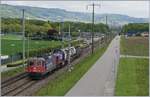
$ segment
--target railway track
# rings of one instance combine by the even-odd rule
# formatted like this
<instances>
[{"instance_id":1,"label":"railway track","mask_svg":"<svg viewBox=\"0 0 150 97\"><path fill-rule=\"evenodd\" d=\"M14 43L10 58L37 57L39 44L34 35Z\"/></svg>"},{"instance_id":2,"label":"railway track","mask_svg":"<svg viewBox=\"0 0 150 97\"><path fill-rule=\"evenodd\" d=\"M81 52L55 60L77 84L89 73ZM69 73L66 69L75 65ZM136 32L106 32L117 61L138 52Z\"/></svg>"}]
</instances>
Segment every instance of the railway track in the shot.
<instances>
[{"instance_id":1,"label":"railway track","mask_svg":"<svg viewBox=\"0 0 150 97\"><path fill-rule=\"evenodd\" d=\"M31 91L34 86L35 83L35 85L40 83L40 79L39 81L35 80L31 80L27 75L27 73L23 73L21 74L20 74L14 77L10 78L6 80L1 83L1 95L4 96L13 96L20 95L26 91L29 91L28 89L32 88L31 89ZM86 57L90 52L90 44L88 47L84 48L82 52L80 57L76 59L72 60L71 59L71 64L73 65L77 63L82 59ZM55 76L52 74L50 75L48 76ZM46 78L42 80L46 80L49 78ZM24 94L26 95L30 95L30 93L28 94ZM64 67L62 68L64 68L68 67L66 66ZM56 71L58 72L57 69ZM27 93L29 92L25 92ZM43 84L44 86L44 83Z\"/></svg>"},{"instance_id":2,"label":"railway track","mask_svg":"<svg viewBox=\"0 0 150 97\"><path fill-rule=\"evenodd\" d=\"M19 74L15 76L5 80L1 82L1 88L3 88L12 84L12 83L24 78L27 77L27 73L24 72L24 73Z\"/></svg>"},{"instance_id":3,"label":"railway track","mask_svg":"<svg viewBox=\"0 0 150 97\"><path fill-rule=\"evenodd\" d=\"M63 73L68 71L68 67L66 64L64 67L57 70L52 73L45 78L46 79L41 80L31 87L30 87L25 91L24 91L17 95L20 96L34 96L37 91L41 88L49 83L49 81L52 81L62 75ZM80 62L80 60L85 59L83 58L88 57L86 56L90 54L90 48L88 47L84 49L84 50L81 54L81 56L71 62L71 64L72 66Z\"/></svg>"},{"instance_id":4,"label":"railway track","mask_svg":"<svg viewBox=\"0 0 150 97\"><path fill-rule=\"evenodd\" d=\"M23 91L32 85L35 81L34 81L27 77L27 73L23 73L19 75L18 75L7 80L3 82L2 81L1 88L1 95L4 96L14 96L21 92L22 91Z\"/></svg>"},{"instance_id":5,"label":"railway track","mask_svg":"<svg viewBox=\"0 0 150 97\"><path fill-rule=\"evenodd\" d=\"M27 89L36 83L36 81L32 80L27 80L29 81L21 82L18 86L17 84L14 88L14 85L13 88L11 84L11 86L4 89L4 90L2 88L2 91L5 91L3 92L2 96L16 96L20 93Z\"/></svg>"},{"instance_id":6,"label":"railway track","mask_svg":"<svg viewBox=\"0 0 150 97\"><path fill-rule=\"evenodd\" d=\"M25 73L22 73L14 77L10 78L6 80L1 83L1 95L4 96L15 96L21 94L21 92L25 91L26 90L31 87L33 87L31 86L35 84L39 82L36 80L34 80L30 79L27 75L29 74ZM88 47L84 49L82 53L83 54L88 52L89 51L89 47ZM77 60L75 59L73 59L72 58L71 63L74 64L74 60ZM79 58L81 57L77 58L78 59L81 59ZM66 65L65 67L67 67ZM56 71L58 71L57 69Z\"/></svg>"}]
</instances>

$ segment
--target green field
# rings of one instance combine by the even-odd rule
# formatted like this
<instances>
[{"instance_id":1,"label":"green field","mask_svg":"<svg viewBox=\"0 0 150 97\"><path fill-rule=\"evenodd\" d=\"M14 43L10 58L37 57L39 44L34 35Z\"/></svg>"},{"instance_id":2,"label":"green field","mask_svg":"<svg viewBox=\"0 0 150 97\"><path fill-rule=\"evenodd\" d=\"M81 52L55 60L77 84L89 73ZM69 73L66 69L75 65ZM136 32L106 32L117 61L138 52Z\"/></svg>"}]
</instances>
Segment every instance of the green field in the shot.
<instances>
[{"instance_id":1,"label":"green field","mask_svg":"<svg viewBox=\"0 0 150 97\"><path fill-rule=\"evenodd\" d=\"M97 50L95 50L97 51L93 53L95 54L86 57L85 59L80 61L79 63L75 65L73 71L71 72L65 72L60 76L57 78L49 82L48 85L42 88L34 94L40 96L62 96L66 94L76 83L88 70L104 52L105 51L107 47L102 47L104 48L101 48Z\"/></svg>"},{"instance_id":2,"label":"green field","mask_svg":"<svg viewBox=\"0 0 150 97\"><path fill-rule=\"evenodd\" d=\"M9 55L14 54L20 52L24 51L23 50L23 41L21 37L22 36L12 35L4 35L3 37L2 35L1 46L1 54L4 55ZM34 49L38 50L36 49L40 50L46 48L54 48L62 45L62 42L61 41L47 40L29 40L29 50L36 50ZM79 45L78 42L79 41L73 40L71 41L72 45ZM25 40L25 49L27 52L28 48L28 40ZM67 42L65 40L64 45L65 46L67 46Z\"/></svg>"},{"instance_id":3,"label":"green field","mask_svg":"<svg viewBox=\"0 0 150 97\"><path fill-rule=\"evenodd\" d=\"M22 40L14 40L2 39L1 42L1 51L2 55L7 55L14 54L20 52L22 52L23 47L22 43L23 44ZM50 41L36 40L30 40L29 43L29 50L37 49L51 47L55 47L62 44L61 43L60 41ZM25 41L26 43L26 51L27 49L27 40Z\"/></svg>"},{"instance_id":4,"label":"green field","mask_svg":"<svg viewBox=\"0 0 150 97\"><path fill-rule=\"evenodd\" d=\"M149 46L148 37L128 37L126 40L125 37L122 36L121 39L121 54L125 55L129 55L142 56L148 56L149 54Z\"/></svg>"},{"instance_id":5,"label":"green field","mask_svg":"<svg viewBox=\"0 0 150 97\"><path fill-rule=\"evenodd\" d=\"M1 39L14 40L22 40L22 36L21 35L17 35L7 34L8 35L3 35L2 34Z\"/></svg>"},{"instance_id":6,"label":"green field","mask_svg":"<svg viewBox=\"0 0 150 97\"><path fill-rule=\"evenodd\" d=\"M147 59L125 58L121 58L120 61L118 69L118 73L117 77L116 86L115 95L118 96L148 96L149 94L149 62L148 64L149 60Z\"/></svg>"},{"instance_id":7,"label":"green field","mask_svg":"<svg viewBox=\"0 0 150 97\"><path fill-rule=\"evenodd\" d=\"M2 38L1 43L1 51L2 55L9 55L14 54L20 52L22 52L23 48L23 44L22 37L18 35L5 35L0 38ZM36 40L29 40L29 50L38 49L51 47L55 47L62 44L61 43L60 41L52 41ZM28 44L28 40L25 40L25 45L26 49L25 50L27 51Z\"/></svg>"}]
</instances>

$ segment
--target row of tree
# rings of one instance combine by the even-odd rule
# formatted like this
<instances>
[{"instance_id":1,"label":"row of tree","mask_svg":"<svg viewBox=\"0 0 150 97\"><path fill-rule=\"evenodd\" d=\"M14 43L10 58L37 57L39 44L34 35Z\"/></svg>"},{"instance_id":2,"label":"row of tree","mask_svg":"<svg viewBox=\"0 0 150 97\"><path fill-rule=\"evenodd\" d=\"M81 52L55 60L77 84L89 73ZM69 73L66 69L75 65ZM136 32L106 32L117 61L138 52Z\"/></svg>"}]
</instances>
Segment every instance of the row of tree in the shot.
<instances>
[{"instance_id":1,"label":"row of tree","mask_svg":"<svg viewBox=\"0 0 150 97\"><path fill-rule=\"evenodd\" d=\"M130 23L128 24L123 26L122 31L124 33L132 32L135 33L144 32L148 32L149 30L149 24L147 23Z\"/></svg>"},{"instance_id":2,"label":"row of tree","mask_svg":"<svg viewBox=\"0 0 150 97\"><path fill-rule=\"evenodd\" d=\"M54 29L58 31L59 33L59 30L64 32L68 32L68 28L70 24L71 33L72 32L71 34L73 35L77 35L77 32L89 32L93 31L91 30L92 28L91 23L74 22L68 22L70 21L63 22L59 23L61 22L54 22L38 20L25 20L25 29L26 35L29 34L27 35L42 34L46 34L49 29ZM21 19L3 18L2 19L1 25L2 29L1 27L3 33L22 32L20 31L22 31L21 28L22 28L21 23L22 25L22 21ZM107 25L100 23L99 24L95 24L94 27L94 32L98 32L105 33L109 31L109 27Z\"/></svg>"}]
</instances>

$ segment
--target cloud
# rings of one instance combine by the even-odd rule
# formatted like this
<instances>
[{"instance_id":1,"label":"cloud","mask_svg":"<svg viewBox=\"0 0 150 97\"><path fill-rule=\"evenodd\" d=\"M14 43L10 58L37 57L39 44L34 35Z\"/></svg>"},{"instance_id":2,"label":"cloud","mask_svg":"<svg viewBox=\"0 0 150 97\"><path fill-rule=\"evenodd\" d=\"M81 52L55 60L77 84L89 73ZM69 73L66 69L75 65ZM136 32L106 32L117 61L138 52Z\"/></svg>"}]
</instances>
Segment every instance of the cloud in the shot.
<instances>
[{"instance_id":1,"label":"cloud","mask_svg":"<svg viewBox=\"0 0 150 97\"><path fill-rule=\"evenodd\" d=\"M135 17L148 17L149 13L149 1L94 1L94 3L96 3L101 4L101 8L96 7L95 10L96 13L110 13L119 14L123 14ZM86 12L90 12L92 11L91 9L87 10L86 7L86 5L93 3L93 1L2 1L2 3L14 5L19 5L32 6L36 7L53 8L59 8L64 9L70 11Z\"/></svg>"}]
</instances>

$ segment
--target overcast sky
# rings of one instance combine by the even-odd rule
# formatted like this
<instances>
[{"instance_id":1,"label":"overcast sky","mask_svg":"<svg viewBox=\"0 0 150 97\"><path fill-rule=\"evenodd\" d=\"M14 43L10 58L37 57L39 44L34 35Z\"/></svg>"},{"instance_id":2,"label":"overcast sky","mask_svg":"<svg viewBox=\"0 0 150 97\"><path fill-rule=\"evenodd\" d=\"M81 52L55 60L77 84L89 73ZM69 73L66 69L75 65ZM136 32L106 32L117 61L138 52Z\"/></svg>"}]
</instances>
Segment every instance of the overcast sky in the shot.
<instances>
[{"instance_id":1,"label":"overcast sky","mask_svg":"<svg viewBox=\"0 0 150 97\"><path fill-rule=\"evenodd\" d=\"M99 4L102 6L100 7L96 7L95 12L98 13L110 13L119 14L123 14L134 17L141 17L148 18L149 16L149 1L94 1L94 3ZM59 8L64 9L68 11L86 12L91 12L91 8L90 7L87 11L86 6L87 5L93 3L92 1L3 1L0 3L4 4L19 5L32 6L36 7L53 8Z\"/></svg>"}]
</instances>

